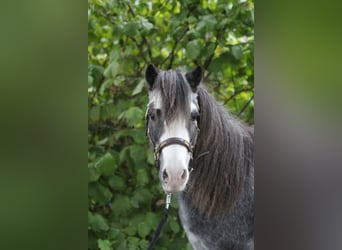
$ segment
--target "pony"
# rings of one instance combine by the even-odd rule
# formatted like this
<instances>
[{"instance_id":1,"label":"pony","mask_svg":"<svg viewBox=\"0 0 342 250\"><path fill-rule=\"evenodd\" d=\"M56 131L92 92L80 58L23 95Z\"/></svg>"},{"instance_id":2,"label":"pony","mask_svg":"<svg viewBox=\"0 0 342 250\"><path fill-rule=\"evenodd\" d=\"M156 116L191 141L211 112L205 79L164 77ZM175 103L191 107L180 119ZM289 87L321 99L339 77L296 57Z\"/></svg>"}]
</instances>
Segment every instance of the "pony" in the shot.
<instances>
[{"instance_id":1,"label":"pony","mask_svg":"<svg viewBox=\"0 0 342 250\"><path fill-rule=\"evenodd\" d=\"M254 129L244 124L227 111L209 93L203 83L203 72L200 66L189 72L185 72L180 69L163 71L150 64L146 69L145 76L147 82L149 100L146 113L146 132L151 146L154 150L156 164L160 181L165 193L174 193L178 202L180 220L190 243L195 250L242 249L254 249L254 168L253 151Z\"/></svg>"}]
</instances>

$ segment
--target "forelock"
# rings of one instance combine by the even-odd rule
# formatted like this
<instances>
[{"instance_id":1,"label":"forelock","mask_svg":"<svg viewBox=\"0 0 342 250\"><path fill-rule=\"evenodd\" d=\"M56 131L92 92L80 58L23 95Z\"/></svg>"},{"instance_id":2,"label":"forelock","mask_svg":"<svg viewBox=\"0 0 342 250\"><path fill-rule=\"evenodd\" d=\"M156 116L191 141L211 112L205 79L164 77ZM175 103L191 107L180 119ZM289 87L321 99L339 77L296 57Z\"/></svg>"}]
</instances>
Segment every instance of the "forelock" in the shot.
<instances>
[{"instance_id":1,"label":"forelock","mask_svg":"<svg viewBox=\"0 0 342 250\"><path fill-rule=\"evenodd\" d=\"M192 93L190 86L184 77L184 73L179 70L170 70L166 71L162 71L159 73L154 85L153 91L160 97L155 96L161 106L162 109L165 113L165 117L167 123L175 119L179 114L183 115L188 116L190 112L191 93Z\"/></svg>"}]
</instances>

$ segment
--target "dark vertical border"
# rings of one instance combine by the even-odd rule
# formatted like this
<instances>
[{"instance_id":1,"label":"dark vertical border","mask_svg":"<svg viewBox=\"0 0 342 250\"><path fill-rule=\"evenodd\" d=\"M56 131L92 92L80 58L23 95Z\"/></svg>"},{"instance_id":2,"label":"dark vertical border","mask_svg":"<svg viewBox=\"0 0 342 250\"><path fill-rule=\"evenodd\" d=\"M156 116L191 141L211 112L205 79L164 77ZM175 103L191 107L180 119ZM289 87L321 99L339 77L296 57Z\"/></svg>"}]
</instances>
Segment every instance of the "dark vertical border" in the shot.
<instances>
[{"instance_id":1,"label":"dark vertical border","mask_svg":"<svg viewBox=\"0 0 342 250\"><path fill-rule=\"evenodd\" d=\"M61 1L31 1L2 3L0 13L0 51L0 117L0 141L1 168L0 183L1 208L0 217L0 240L2 249L87 249L87 93L87 1Z\"/></svg>"},{"instance_id":2,"label":"dark vertical border","mask_svg":"<svg viewBox=\"0 0 342 250\"><path fill-rule=\"evenodd\" d=\"M256 3L255 44L255 104L255 162L256 166L255 187L256 200L255 217L255 249L341 249L342 197L341 120L341 62L341 40L342 34L337 21L339 15L337 6L317 1L260 1Z\"/></svg>"}]
</instances>

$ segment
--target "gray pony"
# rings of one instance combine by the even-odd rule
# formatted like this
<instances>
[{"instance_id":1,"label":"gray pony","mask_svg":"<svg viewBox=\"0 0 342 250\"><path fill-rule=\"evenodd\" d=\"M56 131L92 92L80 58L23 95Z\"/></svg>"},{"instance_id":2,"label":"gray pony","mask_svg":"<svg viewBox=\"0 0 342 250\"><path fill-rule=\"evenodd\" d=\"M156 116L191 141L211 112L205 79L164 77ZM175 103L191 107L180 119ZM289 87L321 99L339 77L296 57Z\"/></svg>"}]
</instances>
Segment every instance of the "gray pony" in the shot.
<instances>
[{"instance_id":1,"label":"gray pony","mask_svg":"<svg viewBox=\"0 0 342 250\"><path fill-rule=\"evenodd\" d=\"M179 213L182 224L190 243L195 250L206 249L254 249L254 171L253 148L254 130L233 117L209 94L202 82L203 70L199 67L189 72L184 72L179 69L174 70L162 71L150 64L146 71L146 78L148 85L149 102L147 109L146 121L147 131L150 143L154 150L156 158L156 164L163 189L166 193L175 193L179 206Z\"/></svg>"}]
</instances>

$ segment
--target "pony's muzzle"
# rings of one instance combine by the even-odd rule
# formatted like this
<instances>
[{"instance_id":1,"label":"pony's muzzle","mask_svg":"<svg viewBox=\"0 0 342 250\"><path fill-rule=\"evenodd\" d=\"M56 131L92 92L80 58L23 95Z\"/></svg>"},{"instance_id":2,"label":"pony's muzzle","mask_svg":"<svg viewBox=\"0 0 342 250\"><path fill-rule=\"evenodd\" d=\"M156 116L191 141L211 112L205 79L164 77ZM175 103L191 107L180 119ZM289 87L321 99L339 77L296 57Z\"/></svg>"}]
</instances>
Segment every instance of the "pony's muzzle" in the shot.
<instances>
[{"instance_id":1,"label":"pony's muzzle","mask_svg":"<svg viewBox=\"0 0 342 250\"><path fill-rule=\"evenodd\" d=\"M166 168L162 171L161 175L161 179L163 188L166 193L172 193L179 192L183 191L186 185L188 179L189 173L187 169L183 169L181 168L177 169L169 170Z\"/></svg>"},{"instance_id":2,"label":"pony's muzzle","mask_svg":"<svg viewBox=\"0 0 342 250\"><path fill-rule=\"evenodd\" d=\"M159 175L161 183L163 188L166 193L171 193L180 192L184 190L189 178L188 166L190 159L190 155L187 148L183 145L173 144L163 148L160 158L160 170Z\"/></svg>"}]
</instances>

